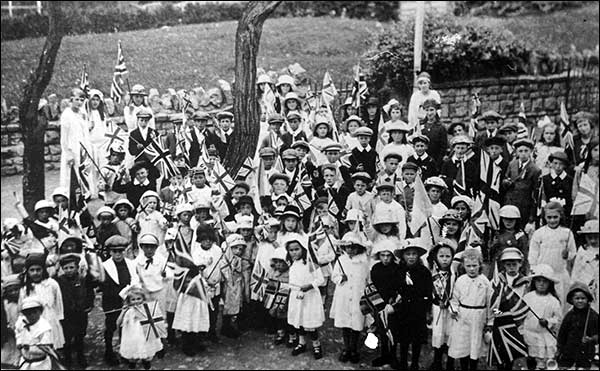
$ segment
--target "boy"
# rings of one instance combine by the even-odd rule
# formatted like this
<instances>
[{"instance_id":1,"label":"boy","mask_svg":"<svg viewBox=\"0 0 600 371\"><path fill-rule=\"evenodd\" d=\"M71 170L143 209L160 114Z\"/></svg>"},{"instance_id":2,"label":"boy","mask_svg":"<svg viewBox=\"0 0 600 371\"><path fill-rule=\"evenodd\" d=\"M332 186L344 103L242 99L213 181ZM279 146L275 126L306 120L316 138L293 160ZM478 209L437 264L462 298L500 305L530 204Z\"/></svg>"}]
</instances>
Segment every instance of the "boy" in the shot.
<instances>
[{"instance_id":1,"label":"boy","mask_svg":"<svg viewBox=\"0 0 600 371\"><path fill-rule=\"evenodd\" d=\"M184 195L183 182L183 177L181 173L173 173L169 178L170 185L161 189L159 193L160 200L162 201L162 212L166 219L170 222L174 219L174 211L176 205L186 202L186 199Z\"/></svg>"},{"instance_id":2,"label":"boy","mask_svg":"<svg viewBox=\"0 0 600 371\"><path fill-rule=\"evenodd\" d=\"M100 170L101 175L98 180L98 187L100 191L99 195L102 200L104 200L105 205L111 207L120 197L121 199L123 195L114 191L113 186L119 174L122 173L122 165L125 155L125 151L121 144L115 144L110 149L110 153L108 157L108 163L102 166Z\"/></svg>"},{"instance_id":3,"label":"boy","mask_svg":"<svg viewBox=\"0 0 600 371\"><path fill-rule=\"evenodd\" d=\"M102 296L102 308L104 312L110 312L105 314L105 330L104 334L105 350L104 358L108 365L115 366L120 362L113 350L113 346L112 341L114 332L117 328L116 322L123 306L122 298L119 296L119 292L129 284L139 284L139 278L136 272L135 262L124 257L124 251L129 244L128 240L121 236L112 236L106 241L105 245L110 251L111 257L103 263L105 274L105 279L101 286Z\"/></svg>"},{"instance_id":4,"label":"boy","mask_svg":"<svg viewBox=\"0 0 600 371\"><path fill-rule=\"evenodd\" d=\"M259 172L258 170L251 175L249 182L252 185L253 191L258 197L269 196L271 195L271 189L268 181L269 177L278 171L274 166L276 155L277 157L277 152L274 148L268 147L262 147L259 152L260 159L263 168L260 169L261 164L259 163Z\"/></svg>"},{"instance_id":5,"label":"boy","mask_svg":"<svg viewBox=\"0 0 600 371\"><path fill-rule=\"evenodd\" d=\"M503 116L492 110L483 113L483 115L479 118L485 122L485 130L478 132L475 137L475 147L479 149L483 149L485 140L493 137L497 135L499 124L499 120L503 119Z\"/></svg>"},{"instance_id":6,"label":"boy","mask_svg":"<svg viewBox=\"0 0 600 371\"><path fill-rule=\"evenodd\" d=\"M275 150L275 154L278 154L280 151L283 143L281 135L281 127L284 121L283 115L275 114L268 118L268 134L263 140L260 146L261 151L265 148L270 148Z\"/></svg>"},{"instance_id":7,"label":"boy","mask_svg":"<svg viewBox=\"0 0 600 371\"><path fill-rule=\"evenodd\" d=\"M97 283L92 280L92 275L81 276L79 272L80 257L73 254L69 254L60 258L59 263L64 273L63 275L59 275L56 279L60 287L63 300L63 307L65 320L62 321L63 330L65 339L64 353L63 355L65 364L69 369L71 365L71 352L75 351L77 355L77 361L82 369L87 368L87 363L84 353L84 342L88 321L88 314L93 307L93 295L89 296L89 290L93 290Z\"/></svg>"},{"instance_id":8,"label":"boy","mask_svg":"<svg viewBox=\"0 0 600 371\"><path fill-rule=\"evenodd\" d=\"M380 184L393 184L395 189L397 183L401 182L400 178L397 174L397 170L399 165L402 160L402 156L398 153L394 152L390 152L385 155L383 159L384 163L384 169L377 174L376 186Z\"/></svg>"},{"instance_id":9,"label":"boy","mask_svg":"<svg viewBox=\"0 0 600 371\"><path fill-rule=\"evenodd\" d=\"M215 128L215 123L211 116L206 123L204 134L205 140L205 148L210 151L211 149L216 150L221 157L225 156L226 144L223 139L220 135L220 129ZM216 131L219 130L219 132Z\"/></svg>"},{"instance_id":10,"label":"boy","mask_svg":"<svg viewBox=\"0 0 600 371\"><path fill-rule=\"evenodd\" d=\"M301 141L308 141L305 131L300 128L300 124L302 119L298 111L290 111L287 115L288 130L281 137L283 144L281 148L282 152L291 147L294 142Z\"/></svg>"},{"instance_id":11,"label":"boy","mask_svg":"<svg viewBox=\"0 0 600 371\"><path fill-rule=\"evenodd\" d=\"M205 139L204 132L207 123L210 117L207 113L200 111L196 111L192 117L193 120L191 125L187 129L186 131L189 131L189 136L190 140L189 147L190 167L196 167L200 159L201 153L201 143L203 143Z\"/></svg>"},{"instance_id":12,"label":"boy","mask_svg":"<svg viewBox=\"0 0 600 371\"><path fill-rule=\"evenodd\" d=\"M484 149L489 156L491 161L501 170L498 176L501 184L505 174L508 167L508 160L502 156L506 143L506 142L502 137L498 136L493 137L489 138L484 141ZM492 173L488 171L486 184L490 185L496 182L496 179L491 179Z\"/></svg>"},{"instance_id":13,"label":"boy","mask_svg":"<svg viewBox=\"0 0 600 371\"><path fill-rule=\"evenodd\" d=\"M435 161L427 152L430 141L428 137L424 135L420 134L414 134L410 141L416 153L407 159L407 162L411 162L417 165L421 171L421 178L425 180L432 176L439 174L437 165Z\"/></svg>"},{"instance_id":14,"label":"boy","mask_svg":"<svg viewBox=\"0 0 600 371\"><path fill-rule=\"evenodd\" d=\"M335 178L335 182L339 182L340 185L347 184L351 184L349 170L347 166L343 165L340 159L340 153L342 149L342 145L338 143L331 140L329 144L325 145L322 149L322 151L327 158L327 162L319 167L321 171L320 172L320 176L323 177L323 173L324 165L333 165L336 170ZM323 184L322 182L319 182L319 186Z\"/></svg>"},{"instance_id":15,"label":"boy","mask_svg":"<svg viewBox=\"0 0 600 371\"><path fill-rule=\"evenodd\" d=\"M417 174L418 170L418 166L411 162L406 162L402 167L402 181L395 184L396 187L395 191L397 200L404 208L409 214L412 212L413 201L414 197L414 184Z\"/></svg>"},{"instance_id":16,"label":"boy","mask_svg":"<svg viewBox=\"0 0 600 371\"><path fill-rule=\"evenodd\" d=\"M308 181L308 176L305 171L304 173L298 165L299 164L298 157L296 150L290 148L283 151L281 157L284 165L283 174L287 176L290 180L287 192L290 196L296 191L298 184L303 181Z\"/></svg>"},{"instance_id":17,"label":"boy","mask_svg":"<svg viewBox=\"0 0 600 371\"><path fill-rule=\"evenodd\" d=\"M445 214L448 209L441 201L442 196L447 189L445 182L439 177L435 176L429 178L425 180L424 185L428 195L433 207L432 212L432 216L435 220L439 220Z\"/></svg>"},{"instance_id":18,"label":"boy","mask_svg":"<svg viewBox=\"0 0 600 371\"><path fill-rule=\"evenodd\" d=\"M209 320L210 324L209 333L209 337L211 341L217 341L216 328L216 323L219 307L220 294L221 272L217 265L221 261L222 250L217 244L217 238L215 228L203 223L197 227L197 240L200 244L200 248L196 252L201 261L205 261L209 262L206 267L203 267L203 275L208 285L207 289L207 293L210 300L209 307Z\"/></svg>"},{"instance_id":19,"label":"boy","mask_svg":"<svg viewBox=\"0 0 600 371\"><path fill-rule=\"evenodd\" d=\"M466 190L466 194L473 197L479 188L479 170L480 166L479 159L471 149L473 142L469 137L465 136L452 137L451 145L453 152L452 156L444 161L441 167L440 172L441 176L445 181L449 189L453 189L453 185L454 181L461 170L464 176L465 182L464 186Z\"/></svg>"},{"instance_id":20,"label":"boy","mask_svg":"<svg viewBox=\"0 0 600 371\"><path fill-rule=\"evenodd\" d=\"M353 149L350 156L350 173L355 173L359 171L368 173L373 179L376 175L377 171L376 167L378 156L376 151L369 143L374 132L368 127L360 127L354 132L354 136L358 139L359 146Z\"/></svg>"},{"instance_id":21,"label":"boy","mask_svg":"<svg viewBox=\"0 0 600 371\"><path fill-rule=\"evenodd\" d=\"M573 265L571 276L572 282L582 282L589 285L593 299L591 305L594 310L598 311L600 295L600 290L599 263L598 256L600 251L599 246L599 224L598 220L587 220L578 233L585 236L585 244L578 249Z\"/></svg>"},{"instance_id":22,"label":"boy","mask_svg":"<svg viewBox=\"0 0 600 371\"><path fill-rule=\"evenodd\" d=\"M124 167L119 175L118 173L117 179L113 185L113 191L125 194L127 199L133 204L136 209L139 205L141 196L147 191L156 189L156 178L149 175L148 164L144 162L136 162L128 173Z\"/></svg>"},{"instance_id":23,"label":"boy","mask_svg":"<svg viewBox=\"0 0 600 371\"><path fill-rule=\"evenodd\" d=\"M517 138L518 128L517 124L513 123L507 123L502 126L498 131L498 136L502 137L505 141L505 145L503 147L502 155L505 160L510 162L515 156L513 144Z\"/></svg>"},{"instance_id":24,"label":"boy","mask_svg":"<svg viewBox=\"0 0 600 371\"><path fill-rule=\"evenodd\" d=\"M321 171L323 175L324 183L323 185L317 188L316 193L317 197L333 198L335 205L333 208L337 208L337 212L335 216L341 218L342 212L343 212L347 197L347 191L336 180L337 169L335 164L326 164L321 167ZM329 208L332 212L336 211Z\"/></svg>"},{"instance_id":25,"label":"boy","mask_svg":"<svg viewBox=\"0 0 600 371\"><path fill-rule=\"evenodd\" d=\"M231 136L233 132L232 123L233 123L234 115L230 112L224 111L217 114L217 119L219 123L219 126L223 133L225 140L225 148L229 144L231 140Z\"/></svg>"},{"instance_id":26,"label":"boy","mask_svg":"<svg viewBox=\"0 0 600 371\"><path fill-rule=\"evenodd\" d=\"M193 204L201 200L211 200L212 194L212 189L207 184L206 171L206 167L203 163L199 163L197 167L192 169L190 172L191 176L192 184L191 190L187 191L187 198L189 202Z\"/></svg>"},{"instance_id":27,"label":"boy","mask_svg":"<svg viewBox=\"0 0 600 371\"><path fill-rule=\"evenodd\" d=\"M374 199L375 204L374 209L374 215L397 215L399 222L398 221L399 238L403 240L406 236L406 214L405 210L400 203L396 202L393 198L395 185L388 183L384 183L377 186L378 197Z\"/></svg>"},{"instance_id":28,"label":"boy","mask_svg":"<svg viewBox=\"0 0 600 371\"><path fill-rule=\"evenodd\" d=\"M572 194L573 178L567 174L565 170L569 164L569 159L565 152L561 151L557 151L550 155L548 159L550 163L551 167L550 173L542 177L541 181L546 202L555 201L559 202L563 207L567 219L569 218L572 207Z\"/></svg>"},{"instance_id":29,"label":"boy","mask_svg":"<svg viewBox=\"0 0 600 371\"><path fill-rule=\"evenodd\" d=\"M528 223L534 223L536 218L537 200L541 171L535 164L531 157L532 152L534 148L534 142L527 138L518 140L514 142L514 150L517 157L510 162L506 171L502 185L504 192L503 205L514 205L519 208L521 215L521 225L524 226Z\"/></svg>"},{"instance_id":30,"label":"boy","mask_svg":"<svg viewBox=\"0 0 600 371\"><path fill-rule=\"evenodd\" d=\"M269 179L269 184L270 182L272 192L270 196L264 196L262 199L261 204L263 208L269 210L270 215L276 206L275 203L280 197L285 197L288 201L288 203L294 200L287 194L288 188L289 190L290 179L286 174L276 173L271 175Z\"/></svg>"},{"instance_id":31,"label":"boy","mask_svg":"<svg viewBox=\"0 0 600 371\"><path fill-rule=\"evenodd\" d=\"M110 252L105 248L105 244L108 239L112 236L116 235L120 235L119 229L114 222L116 216L115 211L111 208L107 206L104 206L97 210L96 218L100 223L97 228L96 237L96 242L100 256L104 262L106 260L110 257Z\"/></svg>"},{"instance_id":32,"label":"boy","mask_svg":"<svg viewBox=\"0 0 600 371\"><path fill-rule=\"evenodd\" d=\"M371 211L372 201L374 196L372 192L366 191L372 181L371 176L365 172L358 172L352 175L354 190L348 197L346 202L344 216L350 209L359 209L368 219L372 214L372 209Z\"/></svg>"},{"instance_id":33,"label":"boy","mask_svg":"<svg viewBox=\"0 0 600 371\"><path fill-rule=\"evenodd\" d=\"M237 205L242 197L247 196L250 190L250 186L246 182L242 181L237 181L233 187L230 191L224 198L225 203L228 211L228 215L223 216L225 221L230 221L234 220L233 216L237 211Z\"/></svg>"},{"instance_id":34,"label":"boy","mask_svg":"<svg viewBox=\"0 0 600 371\"><path fill-rule=\"evenodd\" d=\"M433 158L436 165L439 168L447 151L448 143L448 136L446 128L441 124L439 119L429 120L427 118L422 126L422 134L428 138L430 142L429 145L429 155ZM437 116L437 113L439 105L439 98L437 99L429 98L422 103L422 108L426 111L428 116L432 115ZM417 121L411 121L409 117L409 123L411 126L420 124Z\"/></svg>"}]
</instances>

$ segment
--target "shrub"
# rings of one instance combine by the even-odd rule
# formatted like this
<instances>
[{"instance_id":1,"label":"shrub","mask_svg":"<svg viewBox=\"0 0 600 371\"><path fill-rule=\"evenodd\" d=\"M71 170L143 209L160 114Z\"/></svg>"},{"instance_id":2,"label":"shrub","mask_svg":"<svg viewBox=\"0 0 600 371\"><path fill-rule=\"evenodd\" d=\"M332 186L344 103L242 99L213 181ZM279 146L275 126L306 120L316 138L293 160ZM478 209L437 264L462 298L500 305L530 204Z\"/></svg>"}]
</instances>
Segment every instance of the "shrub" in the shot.
<instances>
[{"instance_id":1,"label":"shrub","mask_svg":"<svg viewBox=\"0 0 600 371\"><path fill-rule=\"evenodd\" d=\"M476 16L513 16L529 14L546 14L561 10L568 8L577 8L586 5L589 1L455 1L455 15L463 15L468 14Z\"/></svg>"}]
</instances>

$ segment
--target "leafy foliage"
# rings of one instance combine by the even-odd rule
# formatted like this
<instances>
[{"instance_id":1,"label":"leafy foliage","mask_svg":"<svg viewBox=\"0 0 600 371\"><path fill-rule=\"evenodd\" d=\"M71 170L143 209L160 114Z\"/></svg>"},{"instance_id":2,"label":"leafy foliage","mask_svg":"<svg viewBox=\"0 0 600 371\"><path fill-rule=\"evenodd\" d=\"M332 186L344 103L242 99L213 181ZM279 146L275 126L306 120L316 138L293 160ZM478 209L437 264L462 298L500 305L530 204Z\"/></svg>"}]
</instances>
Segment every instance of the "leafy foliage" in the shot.
<instances>
[{"instance_id":1,"label":"leafy foliage","mask_svg":"<svg viewBox=\"0 0 600 371\"><path fill-rule=\"evenodd\" d=\"M585 6L590 1L455 1L455 15L463 15L468 14L476 16L515 16L527 14L547 14L569 8L575 8Z\"/></svg>"}]
</instances>

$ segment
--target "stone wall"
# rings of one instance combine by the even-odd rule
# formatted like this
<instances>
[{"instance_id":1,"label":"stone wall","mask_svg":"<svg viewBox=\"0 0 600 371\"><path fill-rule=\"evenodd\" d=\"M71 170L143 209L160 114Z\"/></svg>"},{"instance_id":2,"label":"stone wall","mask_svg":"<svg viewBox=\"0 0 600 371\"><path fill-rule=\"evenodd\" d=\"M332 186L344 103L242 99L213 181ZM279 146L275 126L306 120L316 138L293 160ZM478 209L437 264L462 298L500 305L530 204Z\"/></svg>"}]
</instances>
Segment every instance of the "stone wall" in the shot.
<instances>
[{"instance_id":1,"label":"stone wall","mask_svg":"<svg viewBox=\"0 0 600 371\"><path fill-rule=\"evenodd\" d=\"M474 80L442 84L435 84L434 88L439 91L442 98L442 117L445 122L469 121L471 106L471 95L477 92L482 103L482 112L492 109L505 116L507 121L517 121L520 104L523 103L528 120L533 123L546 114L557 123L560 111L560 101L565 98L568 86L569 90L568 112L572 114L579 110L585 110L598 114L599 87L597 74L572 76L568 78L565 73L560 75L543 77L537 76L526 76L506 78ZM23 152L22 135L18 121L3 122L1 128L1 176L14 175L22 172L22 156ZM50 121L45 136L45 160L47 169L58 169L60 165L60 129L57 121ZM170 118L180 114L158 113L155 120L159 133L174 129ZM122 121L123 117L115 117L110 120Z\"/></svg>"}]
</instances>

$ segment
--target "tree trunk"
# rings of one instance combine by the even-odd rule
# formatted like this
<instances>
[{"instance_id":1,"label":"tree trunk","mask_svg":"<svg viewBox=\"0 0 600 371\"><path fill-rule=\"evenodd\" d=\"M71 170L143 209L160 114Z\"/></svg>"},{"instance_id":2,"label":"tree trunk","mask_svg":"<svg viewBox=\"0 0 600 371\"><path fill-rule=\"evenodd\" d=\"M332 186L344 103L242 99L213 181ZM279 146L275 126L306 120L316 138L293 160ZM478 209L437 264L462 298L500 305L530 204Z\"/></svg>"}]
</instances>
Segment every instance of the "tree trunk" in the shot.
<instances>
[{"instance_id":1,"label":"tree trunk","mask_svg":"<svg viewBox=\"0 0 600 371\"><path fill-rule=\"evenodd\" d=\"M233 89L235 124L235 128L224 158L224 164L231 174L236 174L247 156L251 156L255 153L260 127L260 108L257 99L256 84L256 61L264 22L275 9L281 1L251 1L247 5L238 23L236 34L235 55L235 79Z\"/></svg>"},{"instance_id":2,"label":"tree trunk","mask_svg":"<svg viewBox=\"0 0 600 371\"><path fill-rule=\"evenodd\" d=\"M35 202L45 197L45 186L44 139L47 120L43 114L38 114L38 107L40 99L51 79L55 62L65 31L65 26L60 1L47 1L47 5L49 20L49 31L42 52L37 69L31 73L29 80L24 88L23 98L19 107L19 118L23 136L24 149L23 156L23 204L30 214L33 210Z\"/></svg>"}]
</instances>

